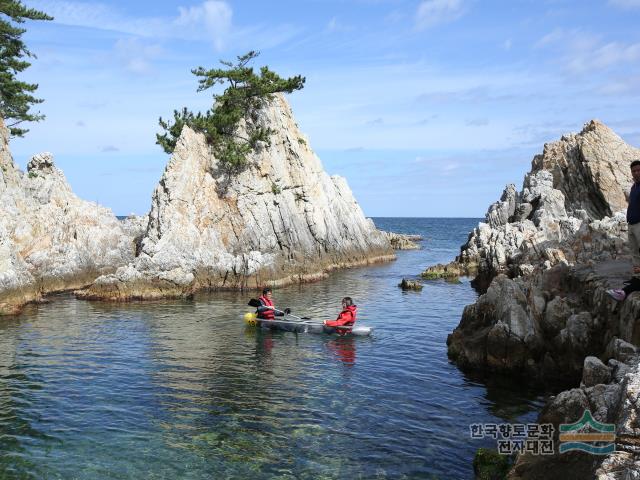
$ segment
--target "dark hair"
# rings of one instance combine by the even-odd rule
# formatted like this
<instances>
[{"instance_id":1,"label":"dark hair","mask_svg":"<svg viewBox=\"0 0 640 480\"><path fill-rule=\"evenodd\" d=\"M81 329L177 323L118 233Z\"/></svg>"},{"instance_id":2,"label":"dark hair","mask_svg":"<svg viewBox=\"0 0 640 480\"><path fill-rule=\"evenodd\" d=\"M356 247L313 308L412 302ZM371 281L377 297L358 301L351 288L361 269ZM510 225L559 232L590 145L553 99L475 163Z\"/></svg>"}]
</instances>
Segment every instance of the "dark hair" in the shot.
<instances>
[{"instance_id":1,"label":"dark hair","mask_svg":"<svg viewBox=\"0 0 640 480\"><path fill-rule=\"evenodd\" d=\"M267 287L263 289L262 294L265 295L269 293L272 293L272 289L269 287Z\"/></svg>"},{"instance_id":2,"label":"dark hair","mask_svg":"<svg viewBox=\"0 0 640 480\"><path fill-rule=\"evenodd\" d=\"M353 301L351 297L345 297L341 300L347 305L345 306L351 306L353 305Z\"/></svg>"},{"instance_id":3,"label":"dark hair","mask_svg":"<svg viewBox=\"0 0 640 480\"><path fill-rule=\"evenodd\" d=\"M630 167L631 168L635 167L636 166L640 165L640 160L635 160L631 162Z\"/></svg>"}]
</instances>

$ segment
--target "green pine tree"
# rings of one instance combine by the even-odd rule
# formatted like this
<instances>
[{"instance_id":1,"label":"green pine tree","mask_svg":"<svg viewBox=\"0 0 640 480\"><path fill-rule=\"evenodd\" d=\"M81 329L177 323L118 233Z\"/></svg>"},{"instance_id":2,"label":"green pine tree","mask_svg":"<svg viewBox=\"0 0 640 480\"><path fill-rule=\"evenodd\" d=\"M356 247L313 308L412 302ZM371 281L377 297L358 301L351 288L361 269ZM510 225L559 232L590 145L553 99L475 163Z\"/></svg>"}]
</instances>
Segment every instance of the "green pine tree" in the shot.
<instances>
[{"instance_id":1,"label":"green pine tree","mask_svg":"<svg viewBox=\"0 0 640 480\"><path fill-rule=\"evenodd\" d=\"M184 125L204 134L219 160L227 169L238 171L246 165L248 154L254 150L259 142L269 143L270 136L274 132L269 128L261 127L256 124L257 112L271 101L274 93L281 92L291 93L304 87L305 78L300 75L284 79L265 66L261 67L258 75L248 64L260 54L254 50L244 55L237 57L237 64L226 61L219 62L226 68L208 69L201 67L191 70L199 79L198 93L218 85L228 84L222 93L213 95L213 107L203 114L199 112L195 114L186 108L175 110L173 122L159 119L159 124L165 132L157 135L157 143L168 153L172 153ZM238 127L243 118L245 122L245 135L240 134Z\"/></svg>"},{"instance_id":2,"label":"green pine tree","mask_svg":"<svg viewBox=\"0 0 640 480\"><path fill-rule=\"evenodd\" d=\"M17 75L31 65L25 58L35 58L35 54L31 53L21 39L22 35L27 30L18 26L28 20L52 20L53 18L42 12L27 7L18 0L0 0L0 114L5 120L11 136L22 136L29 131L16 126L26 121L41 121L45 116L37 112L31 112L32 105L42 103L43 99L38 99L32 95L39 86L36 84L32 84L18 80Z\"/></svg>"}]
</instances>

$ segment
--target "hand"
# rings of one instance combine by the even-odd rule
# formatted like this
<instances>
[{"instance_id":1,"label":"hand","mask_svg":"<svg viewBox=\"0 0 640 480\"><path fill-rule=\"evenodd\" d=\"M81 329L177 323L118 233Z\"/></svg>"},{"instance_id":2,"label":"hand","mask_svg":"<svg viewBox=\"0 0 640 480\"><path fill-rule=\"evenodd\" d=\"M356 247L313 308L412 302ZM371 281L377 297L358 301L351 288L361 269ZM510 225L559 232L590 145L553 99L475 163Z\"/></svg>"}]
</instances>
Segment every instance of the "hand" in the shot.
<instances>
[{"instance_id":1,"label":"hand","mask_svg":"<svg viewBox=\"0 0 640 480\"><path fill-rule=\"evenodd\" d=\"M291 313L291 309L289 308L285 308L284 311L285 314L289 314Z\"/></svg>"}]
</instances>

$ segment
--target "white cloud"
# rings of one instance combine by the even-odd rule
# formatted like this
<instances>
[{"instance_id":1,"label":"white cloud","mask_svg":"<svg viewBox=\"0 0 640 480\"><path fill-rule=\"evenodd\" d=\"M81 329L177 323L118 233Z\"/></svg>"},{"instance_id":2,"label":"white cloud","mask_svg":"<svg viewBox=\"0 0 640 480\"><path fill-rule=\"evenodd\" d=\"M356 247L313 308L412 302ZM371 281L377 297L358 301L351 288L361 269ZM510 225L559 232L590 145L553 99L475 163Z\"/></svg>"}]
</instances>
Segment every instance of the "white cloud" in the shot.
<instances>
[{"instance_id":1,"label":"white cloud","mask_svg":"<svg viewBox=\"0 0 640 480\"><path fill-rule=\"evenodd\" d=\"M139 74L147 74L152 72L151 61L161 56L163 51L159 45L155 44L146 44L137 38L119 39L115 45L116 54L127 70Z\"/></svg>"},{"instance_id":2,"label":"white cloud","mask_svg":"<svg viewBox=\"0 0 640 480\"><path fill-rule=\"evenodd\" d=\"M131 17L108 5L101 3L85 2L62 0L35 0L29 5L46 12L54 17L54 22L59 24L115 31L142 37L165 38L174 38L190 40L210 40L218 51L222 48L231 31L232 9L224 0L208 0L197 6L188 7L179 7L176 17Z\"/></svg>"},{"instance_id":3,"label":"white cloud","mask_svg":"<svg viewBox=\"0 0 640 480\"><path fill-rule=\"evenodd\" d=\"M604 42L601 36L590 34L577 29L571 30L557 29L542 37L533 48L558 48L561 62L569 73L578 75L593 72L600 72L621 65L628 66L640 61L640 43L625 44L618 42Z\"/></svg>"},{"instance_id":4,"label":"white cloud","mask_svg":"<svg viewBox=\"0 0 640 480\"><path fill-rule=\"evenodd\" d=\"M477 127L486 126L490 123L488 119L483 117L483 118L468 119L465 123L466 126L470 126Z\"/></svg>"},{"instance_id":5,"label":"white cloud","mask_svg":"<svg viewBox=\"0 0 640 480\"><path fill-rule=\"evenodd\" d=\"M609 0L608 4L617 7L623 8L625 9L640 8L640 0Z\"/></svg>"},{"instance_id":6,"label":"white cloud","mask_svg":"<svg viewBox=\"0 0 640 480\"><path fill-rule=\"evenodd\" d=\"M456 172L455 171L459 169L461 165L457 162L453 161L455 162L448 162L443 164L440 169L443 176L446 176L451 175Z\"/></svg>"},{"instance_id":7,"label":"white cloud","mask_svg":"<svg viewBox=\"0 0 640 480\"><path fill-rule=\"evenodd\" d=\"M174 22L175 25L182 29L189 31L196 31L203 26L212 39L217 50L222 50L225 40L228 36L231 28L232 14L232 9L226 2L217 0L208 0L199 6L195 6L187 8L179 7L180 16Z\"/></svg>"},{"instance_id":8,"label":"white cloud","mask_svg":"<svg viewBox=\"0 0 640 480\"><path fill-rule=\"evenodd\" d=\"M342 32L348 32L353 30L353 27L347 25L342 23L334 15L327 24L326 29L329 33Z\"/></svg>"},{"instance_id":9,"label":"white cloud","mask_svg":"<svg viewBox=\"0 0 640 480\"><path fill-rule=\"evenodd\" d=\"M610 68L619 64L628 64L637 62L640 58L640 43L627 45L616 42L612 42L601 46L591 51L587 50L576 52L575 57L567 63L567 68L574 73L587 73L593 71L598 71Z\"/></svg>"},{"instance_id":10,"label":"white cloud","mask_svg":"<svg viewBox=\"0 0 640 480\"><path fill-rule=\"evenodd\" d=\"M424 0L418 7L416 18L416 24L419 29L425 29L436 25L453 21L459 18L466 12L466 8L464 4L463 0Z\"/></svg>"},{"instance_id":11,"label":"white cloud","mask_svg":"<svg viewBox=\"0 0 640 480\"><path fill-rule=\"evenodd\" d=\"M636 75L610 81L596 90L598 94L615 96L624 95L636 96L640 94L637 87L640 83L640 76Z\"/></svg>"},{"instance_id":12,"label":"white cloud","mask_svg":"<svg viewBox=\"0 0 640 480\"><path fill-rule=\"evenodd\" d=\"M384 124L384 120L380 117L373 119L366 122L365 125L370 126L377 126L382 125Z\"/></svg>"}]
</instances>

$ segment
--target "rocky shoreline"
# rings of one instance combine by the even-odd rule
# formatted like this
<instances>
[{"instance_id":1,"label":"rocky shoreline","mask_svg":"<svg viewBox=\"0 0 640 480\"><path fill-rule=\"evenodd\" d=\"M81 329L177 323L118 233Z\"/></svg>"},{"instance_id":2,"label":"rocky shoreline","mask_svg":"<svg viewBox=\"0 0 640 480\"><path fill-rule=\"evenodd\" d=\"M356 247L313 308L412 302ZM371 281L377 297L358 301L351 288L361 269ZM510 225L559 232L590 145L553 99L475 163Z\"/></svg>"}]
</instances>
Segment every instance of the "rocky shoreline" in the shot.
<instances>
[{"instance_id":1,"label":"rocky shoreline","mask_svg":"<svg viewBox=\"0 0 640 480\"><path fill-rule=\"evenodd\" d=\"M629 164L640 157L640 150L630 146L602 123L591 120L579 134L564 135L559 141L546 144L543 153L536 156L519 192L513 184L506 187L499 201L490 206L484 222L471 232L458 257L451 264L433 266L422 274L426 279L463 275L474 277L473 285L482 293L476 303L465 308L459 325L447 339L449 357L463 369L522 377L535 382L583 386L557 394L540 414L540 422L573 423L589 408L597 421L617 424L616 453L603 457L574 453L549 456L521 455L509 474L509 479L596 478L605 480L639 478L640 452L639 404L640 360L635 347L640 341L640 294L635 293L619 304L605 293L608 288L618 288L631 274L631 265L626 243L626 196L631 184Z\"/></svg>"},{"instance_id":2,"label":"rocky shoreline","mask_svg":"<svg viewBox=\"0 0 640 480\"><path fill-rule=\"evenodd\" d=\"M270 144L263 144L251 155L248 168L233 175L223 168L202 136L186 127L153 195L149 215L119 221L108 208L76 198L50 153L34 155L25 173L17 168L9 151L8 134L4 124L0 123L0 205L6 213L0 220L0 315L18 313L24 304L39 301L48 293L73 290L78 298L120 301L190 296L200 290L251 289L324 279L332 270L394 260L392 237L377 230L372 220L366 219L344 178L328 175L296 124L284 95L276 95L274 100L254 121L275 131ZM396 249L410 246L409 239L395 234Z\"/></svg>"},{"instance_id":3,"label":"rocky shoreline","mask_svg":"<svg viewBox=\"0 0 640 480\"><path fill-rule=\"evenodd\" d=\"M8 148L8 132L0 118L0 204L2 211L0 218L0 315L18 313L24 304L41 301L44 295L51 292L76 289L90 284L100 275L114 271L135 257L135 236L141 234L141 228L133 222L120 222L109 209L80 199L72 192L63 174L54 164L52 154L42 153L32 157L25 172L20 171L15 164Z\"/></svg>"},{"instance_id":4,"label":"rocky shoreline","mask_svg":"<svg viewBox=\"0 0 640 480\"><path fill-rule=\"evenodd\" d=\"M276 95L270 105L261 111L256 121L261 127L275 130L270 144L265 144L252 154L247 168L232 175L223 168L202 135L185 127L152 198L149 223L134 259L111 274L100 276L90 287L76 292L79 298L113 300L145 299L188 296L199 290L234 289L251 289L318 280L334 269L391 260L395 258L389 241L363 213L344 179L327 174L295 122L289 105L283 95Z\"/></svg>"}]
</instances>

